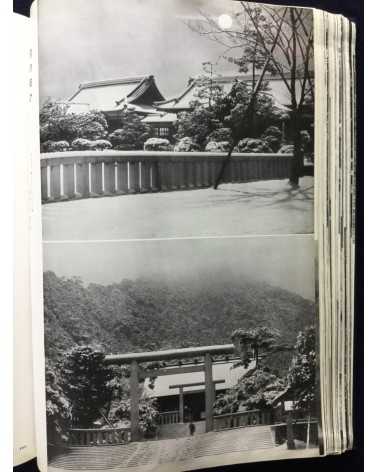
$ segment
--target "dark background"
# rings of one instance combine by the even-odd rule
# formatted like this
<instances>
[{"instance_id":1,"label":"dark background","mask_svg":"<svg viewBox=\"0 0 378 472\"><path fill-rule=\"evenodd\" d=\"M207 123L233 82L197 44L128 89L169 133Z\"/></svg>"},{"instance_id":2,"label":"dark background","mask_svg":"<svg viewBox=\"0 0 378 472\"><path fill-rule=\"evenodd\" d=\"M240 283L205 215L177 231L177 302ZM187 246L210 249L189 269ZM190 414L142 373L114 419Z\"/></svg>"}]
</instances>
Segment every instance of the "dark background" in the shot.
<instances>
[{"instance_id":1,"label":"dark background","mask_svg":"<svg viewBox=\"0 0 378 472\"><path fill-rule=\"evenodd\" d=\"M266 3L319 8L330 12L342 14L356 23L357 27L357 44L356 48L357 68L357 182L356 217L356 298L355 313L360 313L355 318L355 345L354 418L355 448L341 455L329 456L323 458L277 461L240 465L208 469L214 472L226 471L231 472L247 472L252 468L258 472L270 472L278 469L282 472L303 472L304 467L307 472L318 472L321 466L322 472L334 471L343 472L363 470L363 449L364 441L363 418L364 414L363 397L363 332L364 326L363 307L363 289L364 285L363 272L363 257L364 253L363 244L363 159L364 152L363 143L363 100L364 96L363 83L363 69L364 57L363 42L364 32L363 9L363 0L265 0ZM13 0L13 11L28 17L33 0ZM18 472L38 472L36 461L32 460L13 469Z\"/></svg>"}]
</instances>

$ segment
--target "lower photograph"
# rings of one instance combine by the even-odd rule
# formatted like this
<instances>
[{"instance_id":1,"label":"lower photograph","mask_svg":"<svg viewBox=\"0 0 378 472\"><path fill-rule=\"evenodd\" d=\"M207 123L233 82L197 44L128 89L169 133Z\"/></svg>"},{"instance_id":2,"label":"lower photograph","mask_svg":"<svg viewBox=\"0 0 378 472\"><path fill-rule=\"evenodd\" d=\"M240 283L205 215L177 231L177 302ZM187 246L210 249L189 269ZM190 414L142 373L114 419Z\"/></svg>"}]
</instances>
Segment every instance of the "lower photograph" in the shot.
<instances>
[{"instance_id":1,"label":"lower photograph","mask_svg":"<svg viewBox=\"0 0 378 472\"><path fill-rule=\"evenodd\" d=\"M317 354L318 329L315 293L315 248L313 235L270 236L95 242L44 242L44 292L46 416L49 470L185 471L224 465L290 458L314 457L319 455L320 415Z\"/></svg>"}]
</instances>

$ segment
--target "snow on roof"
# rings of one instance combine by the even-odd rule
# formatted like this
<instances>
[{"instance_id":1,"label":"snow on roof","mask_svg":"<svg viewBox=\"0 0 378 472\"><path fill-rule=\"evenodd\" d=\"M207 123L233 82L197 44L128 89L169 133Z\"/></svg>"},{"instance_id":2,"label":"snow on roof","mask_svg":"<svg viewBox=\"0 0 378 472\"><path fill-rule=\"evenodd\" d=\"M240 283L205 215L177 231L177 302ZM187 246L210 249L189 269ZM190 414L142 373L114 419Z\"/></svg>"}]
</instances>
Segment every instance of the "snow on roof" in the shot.
<instances>
[{"instance_id":1,"label":"snow on roof","mask_svg":"<svg viewBox=\"0 0 378 472\"><path fill-rule=\"evenodd\" d=\"M127 104L127 111L131 111L136 112L143 114L156 114L156 110L154 107L146 105L137 105L133 103L131 104Z\"/></svg>"},{"instance_id":2,"label":"snow on roof","mask_svg":"<svg viewBox=\"0 0 378 472\"><path fill-rule=\"evenodd\" d=\"M160 102L154 102L158 109L163 110L183 110L191 108L191 102L199 99L196 95L197 87L201 80L199 77L193 78L182 94L176 98L172 98L168 100ZM290 93L281 76L277 76L267 75L265 80L268 82L268 89L265 93L271 95L275 102L276 106L282 109L287 110L291 100ZM230 91L235 81L241 81L251 83L253 78L251 74L238 74L240 75L220 76L216 76L212 78L213 83L221 87L227 95ZM296 79L297 99L299 99L300 89L301 91L301 79ZM254 80L258 80L258 74Z\"/></svg>"},{"instance_id":3,"label":"snow on roof","mask_svg":"<svg viewBox=\"0 0 378 472\"><path fill-rule=\"evenodd\" d=\"M151 86L155 87L155 92L157 97L162 97L156 86L153 76L139 76L135 77L129 77L121 79L116 79L92 82L80 84L78 91L67 101L70 105L69 112L79 113L91 110L110 111L122 110L124 106L140 98Z\"/></svg>"},{"instance_id":4,"label":"snow on roof","mask_svg":"<svg viewBox=\"0 0 378 472\"><path fill-rule=\"evenodd\" d=\"M169 389L171 385L190 383L204 382L204 372L194 372L188 373L167 375L156 378L153 390L148 387L149 379L146 379L144 389L145 395L156 398L174 395L178 395L178 389ZM227 362L225 363L213 363L213 380L226 380L222 383L216 384L216 390L223 390L235 386L238 381L247 371L243 366L232 368L234 362ZM203 386L186 387L183 392L204 391L205 387Z\"/></svg>"}]
</instances>

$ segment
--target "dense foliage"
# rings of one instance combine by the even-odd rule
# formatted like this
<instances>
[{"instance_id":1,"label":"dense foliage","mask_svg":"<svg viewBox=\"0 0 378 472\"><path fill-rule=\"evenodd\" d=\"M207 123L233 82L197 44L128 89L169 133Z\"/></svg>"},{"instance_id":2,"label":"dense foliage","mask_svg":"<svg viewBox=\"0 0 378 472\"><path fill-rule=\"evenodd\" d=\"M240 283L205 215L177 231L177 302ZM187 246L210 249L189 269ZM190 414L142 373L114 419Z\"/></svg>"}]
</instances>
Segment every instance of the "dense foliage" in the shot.
<instances>
[{"instance_id":1,"label":"dense foliage","mask_svg":"<svg viewBox=\"0 0 378 472\"><path fill-rule=\"evenodd\" d=\"M55 366L49 365L51 364L47 362L45 376L46 388L46 410L47 432L49 442L53 443L66 441L68 439L67 435L67 429L71 426L72 416L72 408L71 404L65 395L62 388L62 381Z\"/></svg>"},{"instance_id":2,"label":"dense foliage","mask_svg":"<svg viewBox=\"0 0 378 472\"><path fill-rule=\"evenodd\" d=\"M253 113L250 108L251 92L251 84L239 80L235 80L228 94L221 87L210 79L196 79L196 88L195 99L191 102L192 111L179 114L177 124L177 131L176 138L190 137L201 149L212 150L217 150L215 143L222 143L223 148L227 148L226 142L238 143L243 138L260 136L264 129L273 123L277 123L281 117L281 112L275 106L272 97L264 91L268 86L262 87L263 91L257 94L254 102Z\"/></svg>"},{"instance_id":3,"label":"dense foliage","mask_svg":"<svg viewBox=\"0 0 378 472\"><path fill-rule=\"evenodd\" d=\"M123 121L123 127L115 130L110 134L108 138L112 144L114 149L121 150L142 150L145 141L152 136L152 130L150 126L142 122L143 116L141 116L137 113L133 111L128 111L126 110L123 116L122 123Z\"/></svg>"},{"instance_id":4,"label":"dense foliage","mask_svg":"<svg viewBox=\"0 0 378 472\"><path fill-rule=\"evenodd\" d=\"M114 375L112 369L104 363L105 354L100 350L87 346L76 346L69 350L65 355L59 366L59 368L62 378L62 390L72 406L72 423L81 427L90 427L93 423L101 414L101 409L109 407L113 396L114 383L112 383Z\"/></svg>"},{"instance_id":5,"label":"dense foliage","mask_svg":"<svg viewBox=\"0 0 378 472\"><path fill-rule=\"evenodd\" d=\"M287 392L289 398L294 400L296 409L309 412L316 412L315 406L316 391L316 334L314 326L309 326L299 333L294 348L294 355L287 373L271 370L272 362L266 355L258 363L256 349L259 349L265 353L272 351L277 355L281 355L279 345L277 341L280 337L278 331L269 329L265 327L260 327L250 330L236 330L231 337L241 356L242 363L248 368L251 360L255 360L254 365L241 378L236 385L217 398L214 404L215 414L223 414L248 410L269 408L276 397L280 394Z\"/></svg>"},{"instance_id":6,"label":"dense foliage","mask_svg":"<svg viewBox=\"0 0 378 472\"><path fill-rule=\"evenodd\" d=\"M241 361L245 367L248 367L252 359L255 361L256 368L258 368L260 364L260 356L262 353L266 354L275 348L279 347L278 342L280 337L280 333L277 329L264 326L260 326L250 329L237 329L232 333L231 338L235 346L236 351L240 354Z\"/></svg>"},{"instance_id":7,"label":"dense foliage","mask_svg":"<svg viewBox=\"0 0 378 472\"><path fill-rule=\"evenodd\" d=\"M144 150L147 151L168 151L172 150L172 147L168 139L152 137L152 138L147 139L144 144Z\"/></svg>"},{"instance_id":8,"label":"dense foliage","mask_svg":"<svg viewBox=\"0 0 378 472\"><path fill-rule=\"evenodd\" d=\"M221 122L232 130L233 137L237 143L241 139L248 137L256 138L262 134L263 130L273 123L277 123L280 119L282 114L280 110L275 107L273 99L268 92L266 83L259 93L256 94L253 101L253 107L251 107L251 87L249 83L238 80L235 80L230 92L222 98L218 105L217 113Z\"/></svg>"},{"instance_id":9,"label":"dense foliage","mask_svg":"<svg viewBox=\"0 0 378 472\"><path fill-rule=\"evenodd\" d=\"M214 404L214 409L216 414L223 414L241 411L257 409L264 409L269 407L276 396L285 389L285 385L284 380L272 372L268 368L254 369L254 368L247 371L245 375L239 380L235 387L230 389L222 395L217 398Z\"/></svg>"},{"instance_id":10,"label":"dense foliage","mask_svg":"<svg viewBox=\"0 0 378 472\"><path fill-rule=\"evenodd\" d=\"M136 281L126 280L110 285L91 284L85 287L79 278L58 277L52 272L44 272L44 292L46 353L49 358L58 359L61 351L69 349L73 346L90 342L102 345L107 353L116 353L229 343L231 333L237 329L251 329L262 326L278 329L281 334L281 343L294 345L296 334L312 322L314 314L313 303L287 291L260 283L212 283L204 281L182 283L140 279ZM274 362L286 371L291 358L290 353L282 353Z\"/></svg>"},{"instance_id":11,"label":"dense foliage","mask_svg":"<svg viewBox=\"0 0 378 472\"><path fill-rule=\"evenodd\" d=\"M191 138L195 145L202 149L204 148L208 135L220 126L220 124L213 111L200 103L199 103L195 105L193 110L189 112L182 112L178 114L178 119L176 124L177 132L175 136L177 140L179 140L185 137Z\"/></svg>"},{"instance_id":12,"label":"dense foliage","mask_svg":"<svg viewBox=\"0 0 378 472\"><path fill-rule=\"evenodd\" d=\"M295 346L295 354L291 364L287 378L288 386L293 395L296 400L296 406L307 411L311 411L315 406L316 366L316 332L314 327L310 326L298 334L297 340Z\"/></svg>"},{"instance_id":13,"label":"dense foliage","mask_svg":"<svg viewBox=\"0 0 378 472\"><path fill-rule=\"evenodd\" d=\"M267 143L273 151L273 152L277 152L280 148L282 143L282 133L280 129L276 126L269 126L264 132L261 137L263 140L267 142Z\"/></svg>"},{"instance_id":14,"label":"dense foliage","mask_svg":"<svg viewBox=\"0 0 378 472\"><path fill-rule=\"evenodd\" d=\"M85 113L75 113L69 112L68 106L54 101L49 100L43 104L40 113L40 138L42 151L50 151L65 150L67 149L54 148L54 143L61 142L66 142L70 145L75 140L79 138L91 141L101 140L107 136L108 125L103 113L96 111L92 111Z\"/></svg>"},{"instance_id":15,"label":"dense foliage","mask_svg":"<svg viewBox=\"0 0 378 472\"><path fill-rule=\"evenodd\" d=\"M260 283L235 283L231 285L223 283L171 283L141 279L135 281L127 280L106 286L97 284L84 285L80 279L59 277L47 271L44 275L46 354L55 367L47 371L48 424L50 437L62 436L69 425L91 426L102 417L110 417L112 425L129 421L128 368L109 368L103 363L104 352L111 353L163 349L201 345L228 343L231 335L245 365L249 367L251 359L259 359L259 351L265 353L260 361L247 371L235 387L217 399L215 407L218 413L266 407L277 394L283 390L292 354L284 350L278 354L275 348L285 345L293 346L296 341L296 333L312 323L314 304L286 291ZM292 364L286 384L297 390L300 400L308 401L308 392L312 389L314 363L309 362L312 358L311 344L308 334L301 334L297 339L295 359ZM157 416L156 406L149 400L141 400L140 405L141 429L147 437L156 434ZM89 342L102 348L88 347Z\"/></svg>"},{"instance_id":16,"label":"dense foliage","mask_svg":"<svg viewBox=\"0 0 378 472\"><path fill-rule=\"evenodd\" d=\"M144 398L139 401L139 426L141 431L145 437L151 437L155 436L158 426L158 417L159 413L156 404L156 399ZM120 401L112 412L112 413L110 418L116 427L121 427L130 423L130 399Z\"/></svg>"},{"instance_id":17,"label":"dense foliage","mask_svg":"<svg viewBox=\"0 0 378 472\"><path fill-rule=\"evenodd\" d=\"M220 30L216 20L205 13L202 14L202 21L187 24L193 30L224 48L224 54L229 54L232 50L232 57L228 60L237 65L241 73L251 72L255 84L254 93L250 94L250 107L246 110L253 122L253 130L258 122L254 119L256 114L256 94L264 96L259 87L263 80L258 79L259 74L263 75L267 73L278 76L282 81L289 97L284 104L287 109L287 132L293 145L294 158L291 163L290 176L290 182L294 187L298 186L299 180L302 170L304 159L300 133L303 128L303 124L307 121L306 127L310 130L313 113L314 95L313 72L313 20L311 12L306 12L301 9L283 7L279 8L246 2L239 2L241 7L239 12L234 13L235 25L232 29ZM241 118L243 106L241 102L235 109Z\"/></svg>"},{"instance_id":18,"label":"dense foliage","mask_svg":"<svg viewBox=\"0 0 378 472\"><path fill-rule=\"evenodd\" d=\"M187 136L178 140L174 147L174 151L177 152L188 152L199 151L200 149L198 144L195 143L193 139Z\"/></svg>"}]
</instances>

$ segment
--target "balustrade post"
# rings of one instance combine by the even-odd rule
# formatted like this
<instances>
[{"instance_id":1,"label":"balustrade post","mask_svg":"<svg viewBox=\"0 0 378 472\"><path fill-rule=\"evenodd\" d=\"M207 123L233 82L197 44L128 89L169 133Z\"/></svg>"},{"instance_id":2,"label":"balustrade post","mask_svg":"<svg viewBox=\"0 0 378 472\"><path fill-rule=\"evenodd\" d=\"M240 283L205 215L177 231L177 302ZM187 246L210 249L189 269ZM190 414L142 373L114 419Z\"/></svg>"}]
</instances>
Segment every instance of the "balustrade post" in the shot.
<instances>
[{"instance_id":1,"label":"balustrade post","mask_svg":"<svg viewBox=\"0 0 378 472\"><path fill-rule=\"evenodd\" d=\"M116 191L118 194L122 194L127 193L129 189L128 182L128 161L122 160L115 162L116 172Z\"/></svg>"},{"instance_id":2,"label":"balustrade post","mask_svg":"<svg viewBox=\"0 0 378 472\"><path fill-rule=\"evenodd\" d=\"M49 196L48 191L49 184L48 183L48 176L49 178L48 171L48 166L46 165L42 165L41 168L41 194L42 202L43 202L47 201Z\"/></svg>"},{"instance_id":3,"label":"balustrade post","mask_svg":"<svg viewBox=\"0 0 378 472\"><path fill-rule=\"evenodd\" d=\"M177 185L179 189L185 189L186 186L185 181L185 174L183 158L178 158L177 162L176 163L176 168L177 172L176 173L177 181Z\"/></svg>"},{"instance_id":4,"label":"balustrade post","mask_svg":"<svg viewBox=\"0 0 378 472\"><path fill-rule=\"evenodd\" d=\"M231 182L233 183L237 183L239 180L239 162L238 158L231 156L230 162L231 178Z\"/></svg>"},{"instance_id":5,"label":"balustrade post","mask_svg":"<svg viewBox=\"0 0 378 472\"><path fill-rule=\"evenodd\" d=\"M146 193L151 190L150 179L150 163L147 161L143 161L143 160L139 163L140 165L140 192L142 193Z\"/></svg>"},{"instance_id":6,"label":"balustrade post","mask_svg":"<svg viewBox=\"0 0 378 472\"><path fill-rule=\"evenodd\" d=\"M287 162L288 160L286 155L282 155L280 158L281 166L281 174L283 178L285 178L289 176L287 169Z\"/></svg>"},{"instance_id":7,"label":"balustrade post","mask_svg":"<svg viewBox=\"0 0 378 472\"><path fill-rule=\"evenodd\" d=\"M243 178L244 183L245 182L249 181L249 165L248 167L249 159L247 158L243 158L241 162L242 169L241 170Z\"/></svg>"},{"instance_id":8,"label":"balustrade post","mask_svg":"<svg viewBox=\"0 0 378 472\"><path fill-rule=\"evenodd\" d=\"M166 191L171 189L172 176L171 173L171 164L168 160L168 159L163 157L160 161L160 168L159 166L160 171L161 185L161 190Z\"/></svg>"},{"instance_id":9,"label":"balustrade post","mask_svg":"<svg viewBox=\"0 0 378 472\"><path fill-rule=\"evenodd\" d=\"M129 161L129 190L128 188L129 193L137 193L139 190L139 162L135 161Z\"/></svg>"},{"instance_id":10,"label":"balustrade post","mask_svg":"<svg viewBox=\"0 0 378 472\"><path fill-rule=\"evenodd\" d=\"M261 178L261 159L260 157L256 157L254 161L255 163L255 176L256 180L260 180Z\"/></svg>"},{"instance_id":11,"label":"balustrade post","mask_svg":"<svg viewBox=\"0 0 378 472\"><path fill-rule=\"evenodd\" d=\"M227 159L227 161L223 170L223 174L222 177L221 182L228 183L234 182L233 181L233 168L232 170L234 163L232 155L230 159L228 159L225 157L221 160L223 161L223 160ZM222 167L223 163L223 162L222 163L219 167L218 173L219 173Z\"/></svg>"},{"instance_id":12,"label":"balustrade post","mask_svg":"<svg viewBox=\"0 0 378 472\"><path fill-rule=\"evenodd\" d=\"M60 164L56 164L58 165L54 165L50 166L50 198L51 200L56 201L60 199L61 195L61 168Z\"/></svg>"},{"instance_id":13,"label":"balustrade post","mask_svg":"<svg viewBox=\"0 0 378 472\"><path fill-rule=\"evenodd\" d=\"M91 187L90 192L90 196L96 197L97 196L103 194L103 162L94 161L96 162L90 162L91 178L91 182L90 180Z\"/></svg>"},{"instance_id":14,"label":"balustrade post","mask_svg":"<svg viewBox=\"0 0 378 472\"><path fill-rule=\"evenodd\" d=\"M68 198L74 198L75 196L75 165L76 164L73 163L69 164L65 164L63 167L63 192L67 199Z\"/></svg>"},{"instance_id":15,"label":"balustrade post","mask_svg":"<svg viewBox=\"0 0 378 472\"><path fill-rule=\"evenodd\" d=\"M62 156L41 158L41 194L43 202L92 196L106 195L167 190L202 188L213 185L226 158L213 155L186 154L182 156L167 152L158 157L147 153L140 158L138 154L120 154L119 158L107 155L103 156L100 151L94 155L76 155L72 153L61 153ZM226 165L221 179L222 183L251 181L269 179L281 179L289 177L291 164L293 158L292 154L281 155L253 154L243 155L239 154L230 158Z\"/></svg>"},{"instance_id":16,"label":"balustrade post","mask_svg":"<svg viewBox=\"0 0 378 472\"><path fill-rule=\"evenodd\" d=\"M169 158L168 161L169 182L169 190L177 190L179 187L179 183L177 177L178 177L177 170L177 161L173 158Z\"/></svg>"},{"instance_id":17,"label":"balustrade post","mask_svg":"<svg viewBox=\"0 0 378 472\"><path fill-rule=\"evenodd\" d=\"M203 165L203 177L202 186L205 187L209 187L210 185L210 162L208 158L206 158L202 165Z\"/></svg>"},{"instance_id":18,"label":"balustrade post","mask_svg":"<svg viewBox=\"0 0 378 472\"><path fill-rule=\"evenodd\" d=\"M75 167L76 167L76 189L77 197L81 196L84 197L88 197L90 189L90 164L86 162L78 162Z\"/></svg>"},{"instance_id":19,"label":"balustrade post","mask_svg":"<svg viewBox=\"0 0 378 472\"><path fill-rule=\"evenodd\" d=\"M199 159L195 159L193 164L194 168L194 184L195 188L201 188L202 186L202 177L201 162Z\"/></svg>"},{"instance_id":20,"label":"balustrade post","mask_svg":"<svg viewBox=\"0 0 378 472\"><path fill-rule=\"evenodd\" d=\"M160 190L160 179L158 162L156 160L151 163L150 170L150 184L152 192L156 192Z\"/></svg>"},{"instance_id":21,"label":"balustrade post","mask_svg":"<svg viewBox=\"0 0 378 472\"><path fill-rule=\"evenodd\" d=\"M114 195L116 191L116 163L113 161L105 161L103 167L103 188L102 190L105 195Z\"/></svg>"}]
</instances>

